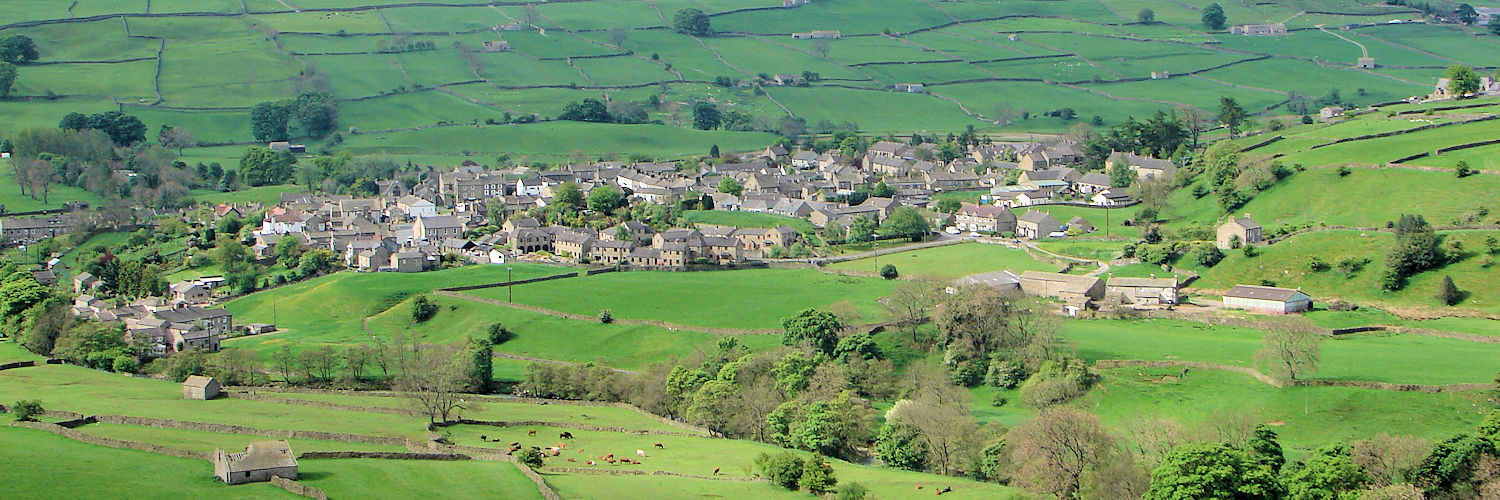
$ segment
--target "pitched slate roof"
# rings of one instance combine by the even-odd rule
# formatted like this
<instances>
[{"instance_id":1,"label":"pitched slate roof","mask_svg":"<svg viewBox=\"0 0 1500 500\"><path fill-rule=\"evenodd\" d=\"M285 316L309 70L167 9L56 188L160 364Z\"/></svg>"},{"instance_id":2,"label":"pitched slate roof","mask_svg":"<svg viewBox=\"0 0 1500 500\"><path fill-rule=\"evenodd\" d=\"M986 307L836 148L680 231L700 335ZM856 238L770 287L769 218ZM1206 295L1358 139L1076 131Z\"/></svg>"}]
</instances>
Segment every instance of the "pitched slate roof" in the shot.
<instances>
[{"instance_id":1,"label":"pitched slate roof","mask_svg":"<svg viewBox=\"0 0 1500 500\"><path fill-rule=\"evenodd\" d=\"M1225 297L1229 297L1262 300L1273 300L1285 302L1301 292L1300 290L1284 288L1260 286L1248 285L1237 285L1224 294Z\"/></svg>"}]
</instances>

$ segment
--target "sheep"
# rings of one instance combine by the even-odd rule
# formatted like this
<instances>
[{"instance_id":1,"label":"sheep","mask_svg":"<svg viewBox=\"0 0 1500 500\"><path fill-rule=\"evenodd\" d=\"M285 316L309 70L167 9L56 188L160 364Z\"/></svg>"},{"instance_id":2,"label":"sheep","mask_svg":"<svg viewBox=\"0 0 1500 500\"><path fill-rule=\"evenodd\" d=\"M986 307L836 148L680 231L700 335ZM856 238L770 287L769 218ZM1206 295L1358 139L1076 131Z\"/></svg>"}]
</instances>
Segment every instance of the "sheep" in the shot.
<instances>
[{"instance_id":1,"label":"sheep","mask_svg":"<svg viewBox=\"0 0 1500 500\"><path fill-rule=\"evenodd\" d=\"M636 455L640 457L645 457L647 453L643 450L639 449L637 450L636 451Z\"/></svg>"},{"instance_id":2,"label":"sheep","mask_svg":"<svg viewBox=\"0 0 1500 500\"><path fill-rule=\"evenodd\" d=\"M659 449L664 449L664 447L663 443L654 443L653 447Z\"/></svg>"},{"instance_id":3,"label":"sheep","mask_svg":"<svg viewBox=\"0 0 1500 500\"><path fill-rule=\"evenodd\" d=\"M572 439L575 437L569 432L565 431L561 433L560 432L559 437L561 439Z\"/></svg>"}]
</instances>

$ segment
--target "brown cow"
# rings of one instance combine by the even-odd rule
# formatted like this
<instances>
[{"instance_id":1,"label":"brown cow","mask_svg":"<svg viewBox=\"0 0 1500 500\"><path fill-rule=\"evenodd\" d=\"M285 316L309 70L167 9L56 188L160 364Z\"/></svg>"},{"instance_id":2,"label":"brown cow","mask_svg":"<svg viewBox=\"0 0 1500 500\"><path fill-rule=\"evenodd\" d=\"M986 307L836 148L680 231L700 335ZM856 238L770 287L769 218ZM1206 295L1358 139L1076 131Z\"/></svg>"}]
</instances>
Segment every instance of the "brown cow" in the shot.
<instances>
[{"instance_id":1,"label":"brown cow","mask_svg":"<svg viewBox=\"0 0 1500 500\"><path fill-rule=\"evenodd\" d=\"M660 449L664 449L664 447L663 443L654 443L654 448Z\"/></svg>"},{"instance_id":2,"label":"brown cow","mask_svg":"<svg viewBox=\"0 0 1500 500\"><path fill-rule=\"evenodd\" d=\"M535 436L536 432L535 430L528 430L528 436Z\"/></svg>"}]
</instances>

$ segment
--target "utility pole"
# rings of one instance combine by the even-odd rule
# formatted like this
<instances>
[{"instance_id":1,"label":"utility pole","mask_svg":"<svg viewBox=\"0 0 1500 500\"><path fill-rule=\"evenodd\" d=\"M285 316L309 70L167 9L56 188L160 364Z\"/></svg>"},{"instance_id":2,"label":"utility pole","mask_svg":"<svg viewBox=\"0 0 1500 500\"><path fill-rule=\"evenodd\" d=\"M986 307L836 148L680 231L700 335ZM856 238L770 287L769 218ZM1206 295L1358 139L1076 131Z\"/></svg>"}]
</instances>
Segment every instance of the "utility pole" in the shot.
<instances>
[{"instance_id":1,"label":"utility pole","mask_svg":"<svg viewBox=\"0 0 1500 500\"><path fill-rule=\"evenodd\" d=\"M506 302L513 302L513 285L511 275L512 277L512 267L507 266L507 285L506 285L508 297Z\"/></svg>"},{"instance_id":2,"label":"utility pole","mask_svg":"<svg viewBox=\"0 0 1500 500\"><path fill-rule=\"evenodd\" d=\"M1107 239L1110 235L1111 218L1110 217L1110 206L1106 204L1105 206L1106 210L1106 225L1105 227L1106 233L1105 235Z\"/></svg>"}]
</instances>

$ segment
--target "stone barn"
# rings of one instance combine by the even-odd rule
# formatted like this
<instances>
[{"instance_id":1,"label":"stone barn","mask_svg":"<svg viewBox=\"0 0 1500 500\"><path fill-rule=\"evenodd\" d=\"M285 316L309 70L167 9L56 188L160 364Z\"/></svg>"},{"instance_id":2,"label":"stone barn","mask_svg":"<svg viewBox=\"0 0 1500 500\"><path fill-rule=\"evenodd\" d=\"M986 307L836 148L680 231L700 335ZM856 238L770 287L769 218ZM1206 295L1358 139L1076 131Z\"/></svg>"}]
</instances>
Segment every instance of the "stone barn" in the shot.
<instances>
[{"instance_id":1,"label":"stone barn","mask_svg":"<svg viewBox=\"0 0 1500 500\"><path fill-rule=\"evenodd\" d=\"M183 384L183 395L184 399L197 400L210 400L220 395L222 388L220 383L215 378L200 376L190 376Z\"/></svg>"},{"instance_id":2,"label":"stone barn","mask_svg":"<svg viewBox=\"0 0 1500 500\"><path fill-rule=\"evenodd\" d=\"M1271 314L1287 314L1310 311L1312 307L1312 299L1300 290L1274 287L1243 285L1237 285L1222 296L1225 309L1238 309Z\"/></svg>"},{"instance_id":3,"label":"stone barn","mask_svg":"<svg viewBox=\"0 0 1500 500\"><path fill-rule=\"evenodd\" d=\"M256 441L249 444L244 453L227 453L221 448L215 450L212 460L216 476L229 485L269 481L272 475L293 481L298 478L298 463L287 441Z\"/></svg>"}]
</instances>

